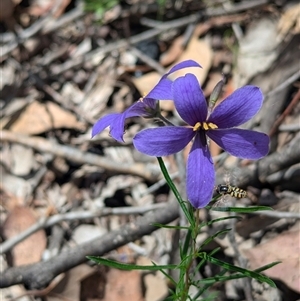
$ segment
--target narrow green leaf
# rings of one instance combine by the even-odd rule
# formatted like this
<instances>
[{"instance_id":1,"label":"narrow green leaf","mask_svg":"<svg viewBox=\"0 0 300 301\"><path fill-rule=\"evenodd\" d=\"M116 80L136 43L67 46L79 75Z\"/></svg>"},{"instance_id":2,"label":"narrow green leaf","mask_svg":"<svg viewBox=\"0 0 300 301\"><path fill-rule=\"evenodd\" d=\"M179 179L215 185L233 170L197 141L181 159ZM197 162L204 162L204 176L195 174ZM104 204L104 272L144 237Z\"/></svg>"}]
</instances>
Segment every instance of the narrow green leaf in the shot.
<instances>
[{"instance_id":1,"label":"narrow green leaf","mask_svg":"<svg viewBox=\"0 0 300 301\"><path fill-rule=\"evenodd\" d=\"M258 273L259 273L265 270L269 269L274 266L280 263L283 263L280 261L275 261L277 262L273 262L269 264L265 265L260 268L253 270Z\"/></svg>"},{"instance_id":2,"label":"narrow green leaf","mask_svg":"<svg viewBox=\"0 0 300 301\"><path fill-rule=\"evenodd\" d=\"M265 211L274 210L270 207L266 206L255 206L251 207L214 207L210 209L214 211L229 212L246 213L248 213L260 211Z\"/></svg>"},{"instance_id":3,"label":"narrow green leaf","mask_svg":"<svg viewBox=\"0 0 300 301\"><path fill-rule=\"evenodd\" d=\"M153 225L160 228L174 229L185 230L189 230L190 228L191 227L178 226L164 225L165 224L154 223Z\"/></svg>"},{"instance_id":4,"label":"narrow green leaf","mask_svg":"<svg viewBox=\"0 0 300 301\"><path fill-rule=\"evenodd\" d=\"M228 232L232 230L230 229L223 229L225 230L221 230L215 233L214 235L210 236L204 240L204 242L200 245L200 249L204 246L208 244L217 237L224 234L228 233Z\"/></svg>"},{"instance_id":5,"label":"narrow green leaf","mask_svg":"<svg viewBox=\"0 0 300 301\"><path fill-rule=\"evenodd\" d=\"M196 301L199 296L200 296L206 291L213 285L217 282L216 281L217 278L218 280L217 281L224 281L222 282L229 280L242 278L249 277L239 273L239 274L234 275L230 276L225 276L223 275L228 271L224 269L223 271L222 271L217 275L213 277L200 280L195 282L195 286L199 286L203 284L205 285L196 293L196 294L193 299L193 301ZM274 262L257 269L254 270L254 272L259 273L272 267L281 262ZM230 277L229 279L225 279L226 277Z\"/></svg>"},{"instance_id":6,"label":"narrow green leaf","mask_svg":"<svg viewBox=\"0 0 300 301\"><path fill-rule=\"evenodd\" d=\"M185 237L185 239L182 250L181 258L185 257L188 253L189 248L191 244L192 232L192 231L193 230L189 229Z\"/></svg>"},{"instance_id":7,"label":"narrow green leaf","mask_svg":"<svg viewBox=\"0 0 300 301\"><path fill-rule=\"evenodd\" d=\"M269 284L272 287L276 287L275 283L269 278L268 277L256 272L252 271L242 268L235 266L212 257L203 252L198 254L200 258L204 258L212 263L217 265L223 267L223 268L233 272L238 272L244 274L244 275L255 279L261 282L265 282Z\"/></svg>"},{"instance_id":8,"label":"narrow green leaf","mask_svg":"<svg viewBox=\"0 0 300 301\"><path fill-rule=\"evenodd\" d=\"M191 226L194 226L195 222L193 217L190 214L188 209L185 204L185 203L181 197L181 196L173 182L169 175L164 163L161 157L157 157L161 170L170 188L174 194L179 203L179 204L187 218Z\"/></svg>"},{"instance_id":9,"label":"narrow green leaf","mask_svg":"<svg viewBox=\"0 0 300 301\"><path fill-rule=\"evenodd\" d=\"M170 277L172 276L167 273L162 269L160 270L159 271L164 274L167 279L175 286L173 287L176 287L176 283L177 284L174 278Z\"/></svg>"},{"instance_id":10,"label":"narrow green leaf","mask_svg":"<svg viewBox=\"0 0 300 301\"><path fill-rule=\"evenodd\" d=\"M196 282L199 284L213 284L218 281L222 281L222 282L230 280L244 278L249 276L247 275L239 273L237 274L225 276L221 276L219 275L208 278L202 279ZM269 264L255 270L252 272L259 273L272 267L276 265L281 262L276 262Z\"/></svg>"},{"instance_id":11,"label":"narrow green leaf","mask_svg":"<svg viewBox=\"0 0 300 301\"><path fill-rule=\"evenodd\" d=\"M202 257L202 259L198 264L194 270L194 277L195 279L196 275L195 273L199 271L202 267L205 262L206 262L206 259L203 259ZM209 253L209 256L212 256L218 252L220 252L218 251L222 248L218 247L216 248Z\"/></svg>"},{"instance_id":12,"label":"narrow green leaf","mask_svg":"<svg viewBox=\"0 0 300 301\"><path fill-rule=\"evenodd\" d=\"M197 301L199 297L209 289L214 283L210 283L206 284L198 290L198 291L193 298L192 301ZM224 270L219 273L219 276L222 276L228 271ZM197 281L195 286L197 286L200 284L197 285Z\"/></svg>"},{"instance_id":13,"label":"narrow green leaf","mask_svg":"<svg viewBox=\"0 0 300 301\"><path fill-rule=\"evenodd\" d=\"M230 216L218 218L210 221L201 223L201 225L199 225L199 228L202 228L204 226L209 226L215 223L229 219L237 219L241 220L243 218L239 216L234 215L236 216Z\"/></svg>"},{"instance_id":14,"label":"narrow green leaf","mask_svg":"<svg viewBox=\"0 0 300 301\"><path fill-rule=\"evenodd\" d=\"M147 266L141 265L127 264L121 263L111 260L106 259L96 256L87 256L88 259L93 261L97 263L98 264L103 264L103 265L122 270L145 270L156 271L164 269L175 269L179 267L176 265L159 265Z\"/></svg>"}]
</instances>

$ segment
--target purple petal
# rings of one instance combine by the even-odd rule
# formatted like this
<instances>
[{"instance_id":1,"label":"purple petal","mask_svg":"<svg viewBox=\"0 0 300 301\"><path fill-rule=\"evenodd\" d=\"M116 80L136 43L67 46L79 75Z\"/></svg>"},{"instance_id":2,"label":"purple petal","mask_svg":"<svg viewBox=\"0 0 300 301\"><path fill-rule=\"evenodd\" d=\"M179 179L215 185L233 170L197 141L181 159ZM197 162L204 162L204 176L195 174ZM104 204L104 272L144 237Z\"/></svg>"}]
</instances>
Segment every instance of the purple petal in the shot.
<instances>
[{"instance_id":1,"label":"purple petal","mask_svg":"<svg viewBox=\"0 0 300 301\"><path fill-rule=\"evenodd\" d=\"M195 133L191 128L180 127L170 126L165 126L163 127L150 129L146 129L137 133L133 139L133 143L136 149L141 152L148 155L157 157L170 155L180 151L191 141Z\"/></svg>"},{"instance_id":2,"label":"purple petal","mask_svg":"<svg viewBox=\"0 0 300 301\"><path fill-rule=\"evenodd\" d=\"M92 137L93 137L101 132L109 126L110 128L110 135L116 140L120 142L124 142L123 137L124 133L125 121L127 118L139 116L147 117L151 116L153 117L156 104L156 100L150 99L144 99L135 103L127 109L122 113L115 113L106 115L96 122L92 129Z\"/></svg>"},{"instance_id":3,"label":"purple petal","mask_svg":"<svg viewBox=\"0 0 300 301\"><path fill-rule=\"evenodd\" d=\"M173 99L172 94L171 87L172 89L172 81L164 77L162 77L160 81L158 83L145 97L146 98L150 98L160 100L171 100Z\"/></svg>"},{"instance_id":4,"label":"purple petal","mask_svg":"<svg viewBox=\"0 0 300 301\"><path fill-rule=\"evenodd\" d=\"M121 118L122 118L122 113L112 113L114 114L109 114L103 117L97 121L94 125L92 129L92 137L93 137L101 132L106 128L112 124L113 124L116 119ZM122 128L122 133L124 130L124 125Z\"/></svg>"},{"instance_id":5,"label":"purple petal","mask_svg":"<svg viewBox=\"0 0 300 301\"><path fill-rule=\"evenodd\" d=\"M195 75L191 74L187 74L184 76L176 79L173 84L173 97L176 108L179 114L184 121L193 126L198 122L202 122L206 120L207 114L207 104L203 92Z\"/></svg>"},{"instance_id":6,"label":"purple petal","mask_svg":"<svg viewBox=\"0 0 300 301\"><path fill-rule=\"evenodd\" d=\"M126 115L126 119L127 118L139 116L146 117L153 117L154 112L156 108L156 106L157 100L145 98L137 102L132 105L122 113Z\"/></svg>"},{"instance_id":7,"label":"purple petal","mask_svg":"<svg viewBox=\"0 0 300 301\"><path fill-rule=\"evenodd\" d=\"M206 206L211 200L213 193L215 178L214 167L210 153L207 145L204 146L200 138L199 133L195 138L194 143L191 150L188 158L187 167L187 195L188 199L192 205L196 208L202 208Z\"/></svg>"},{"instance_id":8,"label":"purple petal","mask_svg":"<svg viewBox=\"0 0 300 301\"><path fill-rule=\"evenodd\" d=\"M254 86L245 86L239 89L238 89L225 99L214 109L209 118L208 121L216 124L220 128L229 128L238 126L244 123L252 118L260 109L262 105L263 101L263 95L261 91L258 87Z\"/></svg>"},{"instance_id":9,"label":"purple petal","mask_svg":"<svg viewBox=\"0 0 300 301\"><path fill-rule=\"evenodd\" d=\"M124 111L120 116L113 121L110 126L110 134L113 138L119 142L124 142L123 135L124 135L125 127L125 121L127 117L127 111Z\"/></svg>"},{"instance_id":10,"label":"purple petal","mask_svg":"<svg viewBox=\"0 0 300 301\"><path fill-rule=\"evenodd\" d=\"M172 67L168 73L166 73L166 77L167 76L181 69L187 68L190 67L198 67L202 68L203 67L196 62L192 60L185 60L187 61L183 61L179 63Z\"/></svg>"},{"instance_id":11,"label":"purple petal","mask_svg":"<svg viewBox=\"0 0 300 301\"><path fill-rule=\"evenodd\" d=\"M269 138L266 134L259 132L248 130L240 129L236 129L218 130L211 130L207 131L207 135L214 141L222 148L230 154L237 157L245 159L259 159L267 155L269 151Z\"/></svg>"},{"instance_id":12,"label":"purple petal","mask_svg":"<svg viewBox=\"0 0 300 301\"><path fill-rule=\"evenodd\" d=\"M145 97L150 98L158 100L173 100L173 95L171 90L172 88L172 81L168 79L167 80L167 76L181 69L187 68L190 67L198 67L202 68L198 63L192 60L188 60L181 62L172 67L170 71L164 75L163 76L159 82Z\"/></svg>"},{"instance_id":13,"label":"purple petal","mask_svg":"<svg viewBox=\"0 0 300 301\"><path fill-rule=\"evenodd\" d=\"M157 100L149 98L142 98L144 99L140 102L142 102L148 107L154 110L156 109Z\"/></svg>"}]
</instances>

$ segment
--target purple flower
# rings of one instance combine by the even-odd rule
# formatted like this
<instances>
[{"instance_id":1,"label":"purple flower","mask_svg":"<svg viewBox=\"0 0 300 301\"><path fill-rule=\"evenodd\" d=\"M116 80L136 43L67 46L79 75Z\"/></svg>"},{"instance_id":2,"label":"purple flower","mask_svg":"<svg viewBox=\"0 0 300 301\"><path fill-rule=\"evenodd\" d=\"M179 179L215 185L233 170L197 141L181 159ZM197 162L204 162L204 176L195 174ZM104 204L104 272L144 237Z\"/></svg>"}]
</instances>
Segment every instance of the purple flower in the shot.
<instances>
[{"instance_id":1,"label":"purple flower","mask_svg":"<svg viewBox=\"0 0 300 301\"><path fill-rule=\"evenodd\" d=\"M201 67L199 64L192 60L187 60L176 65L167 73L163 76L159 82L146 96L142 98L127 109L122 113L117 113L109 114L98 120L95 124L92 129L92 137L93 137L101 132L109 126L110 128L110 135L116 140L120 142L124 142L123 137L124 133L125 121L127 118L140 116L147 118L156 118L159 114L159 109L157 100L168 100L173 99L171 88L172 86L172 81L167 78L167 76L174 72L184 68L191 67Z\"/></svg>"},{"instance_id":2,"label":"purple flower","mask_svg":"<svg viewBox=\"0 0 300 301\"><path fill-rule=\"evenodd\" d=\"M215 107L209 117L208 112L207 103L196 77L192 74L187 74L183 77L179 77L171 84L172 98L179 115L189 126L168 126L150 129L146 129L136 134L133 140L134 146L141 152L151 156L155 156L159 157L173 154L182 150L188 143L194 139L192 147L188 157L187 166L187 178L186 182L188 199L195 208L201 208L205 206L210 202L214 188L215 176L213 163L207 142L207 136L230 154L239 158L258 159L266 155L269 149L269 138L266 134L254 131L234 128L244 123L250 119L258 112L262 105L263 96L259 88L254 86L246 86L237 90ZM159 94L155 96L159 99Z\"/></svg>"},{"instance_id":3,"label":"purple flower","mask_svg":"<svg viewBox=\"0 0 300 301\"><path fill-rule=\"evenodd\" d=\"M142 98L137 102L136 102L122 113L115 113L109 114L105 116L96 122L92 129L92 137L93 137L101 132L110 125L110 135L116 140L120 142L124 142L123 137L124 133L125 121L127 118L139 116L146 117L155 117L157 110L157 101L153 99L147 98Z\"/></svg>"}]
</instances>

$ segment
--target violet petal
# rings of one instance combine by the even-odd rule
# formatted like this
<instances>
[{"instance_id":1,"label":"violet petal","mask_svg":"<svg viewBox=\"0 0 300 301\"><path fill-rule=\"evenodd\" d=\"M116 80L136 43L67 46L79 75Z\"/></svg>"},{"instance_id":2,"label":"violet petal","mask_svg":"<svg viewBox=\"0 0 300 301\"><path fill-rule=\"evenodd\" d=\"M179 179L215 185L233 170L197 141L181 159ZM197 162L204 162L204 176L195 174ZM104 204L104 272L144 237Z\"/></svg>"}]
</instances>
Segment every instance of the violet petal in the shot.
<instances>
[{"instance_id":1,"label":"violet petal","mask_svg":"<svg viewBox=\"0 0 300 301\"><path fill-rule=\"evenodd\" d=\"M187 74L184 76L176 79L173 84L173 97L176 109L183 120L192 126L194 126L198 122L202 122L206 120L207 114L207 104L203 92L195 75L191 74Z\"/></svg>"},{"instance_id":2,"label":"violet petal","mask_svg":"<svg viewBox=\"0 0 300 301\"><path fill-rule=\"evenodd\" d=\"M232 155L240 158L247 159L259 159L267 155L269 151L269 137L264 133L259 132L255 131L233 128L234 129L211 130L207 131L207 135L214 141L223 149Z\"/></svg>"},{"instance_id":3,"label":"violet petal","mask_svg":"<svg viewBox=\"0 0 300 301\"><path fill-rule=\"evenodd\" d=\"M159 100L173 100L171 88L172 82L171 80L167 79L167 76L179 70L190 67L198 67L202 68L198 63L192 60L187 60L177 64L170 69L170 71L165 74L158 83L145 97L154 99Z\"/></svg>"},{"instance_id":4,"label":"violet petal","mask_svg":"<svg viewBox=\"0 0 300 301\"><path fill-rule=\"evenodd\" d=\"M263 95L261 91L258 87L254 86L245 86L235 91L225 99L217 106L215 107L208 120L208 121L216 124L220 128L229 128L238 126L244 123L252 118L260 109L262 105L263 101Z\"/></svg>"},{"instance_id":5,"label":"violet petal","mask_svg":"<svg viewBox=\"0 0 300 301\"><path fill-rule=\"evenodd\" d=\"M122 118L122 113L112 113L114 114L110 114L106 115L98 120L94 125L92 129L92 137L93 137L101 132L106 128L112 124L113 124L116 119L121 118ZM122 128L122 133L124 130L124 125Z\"/></svg>"},{"instance_id":6,"label":"violet petal","mask_svg":"<svg viewBox=\"0 0 300 301\"><path fill-rule=\"evenodd\" d=\"M148 117L148 115L152 116L151 115L147 109L154 110L155 110L156 103L157 101L153 99L146 99L146 98L142 100L134 103L134 104L127 108L123 113L126 117L125 118L135 117L137 116Z\"/></svg>"},{"instance_id":7,"label":"violet petal","mask_svg":"<svg viewBox=\"0 0 300 301\"><path fill-rule=\"evenodd\" d=\"M179 63L172 67L168 73L165 75L167 76L181 69L187 68L190 67L198 67L202 68L202 66L193 60L187 60L183 61Z\"/></svg>"},{"instance_id":8,"label":"violet petal","mask_svg":"<svg viewBox=\"0 0 300 301\"><path fill-rule=\"evenodd\" d=\"M206 206L211 200L213 192L215 178L214 167L208 146L204 146L201 141L199 134L195 138L193 145L188 158L187 167L187 195L188 199L192 205L196 208L202 208Z\"/></svg>"},{"instance_id":9,"label":"violet petal","mask_svg":"<svg viewBox=\"0 0 300 301\"><path fill-rule=\"evenodd\" d=\"M160 100L172 100L172 93L171 89L172 85L172 81L164 77L163 77L158 83L145 97L146 98L150 98Z\"/></svg>"},{"instance_id":10,"label":"violet petal","mask_svg":"<svg viewBox=\"0 0 300 301\"><path fill-rule=\"evenodd\" d=\"M157 157L170 155L180 151L191 141L195 133L191 128L170 126L166 126L162 127L143 130L137 133L133 139L133 143L136 149L141 152L148 155Z\"/></svg>"}]
</instances>

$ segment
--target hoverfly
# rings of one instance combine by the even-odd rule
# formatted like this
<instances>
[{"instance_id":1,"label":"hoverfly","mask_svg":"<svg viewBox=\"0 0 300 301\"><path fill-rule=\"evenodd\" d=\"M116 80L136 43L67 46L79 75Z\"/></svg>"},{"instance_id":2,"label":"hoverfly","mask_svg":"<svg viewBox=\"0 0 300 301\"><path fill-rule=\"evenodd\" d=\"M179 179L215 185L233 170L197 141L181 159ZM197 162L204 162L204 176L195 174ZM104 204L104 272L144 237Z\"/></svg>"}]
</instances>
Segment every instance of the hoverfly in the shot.
<instances>
[{"instance_id":1,"label":"hoverfly","mask_svg":"<svg viewBox=\"0 0 300 301\"><path fill-rule=\"evenodd\" d=\"M224 176L224 180L225 184L220 184L215 187L215 192L220 196L218 200L215 202L213 206L220 206L223 202L223 204L227 202L227 199L231 197L233 198L240 199L245 198L248 196L246 191L236 186L230 184L235 180L237 171L232 171L230 172L225 172Z\"/></svg>"},{"instance_id":2,"label":"hoverfly","mask_svg":"<svg viewBox=\"0 0 300 301\"><path fill-rule=\"evenodd\" d=\"M218 207L225 203L226 201L226 196L229 196L234 198L241 199L247 197L247 192L244 190L238 187L230 185L231 184L220 184L215 188L216 193L222 196L219 200L217 200L213 206L215 207L217 206Z\"/></svg>"},{"instance_id":3,"label":"hoverfly","mask_svg":"<svg viewBox=\"0 0 300 301\"><path fill-rule=\"evenodd\" d=\"M240 188L235 186L231 186L230 184L219 184L216 189L216 192L219 194L225 195L229 195L236 198L244 198L247 196L247 192L244 190Z\"/></svg>"}]
</instances>

